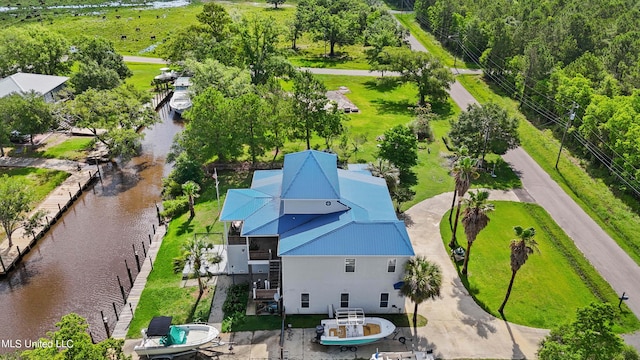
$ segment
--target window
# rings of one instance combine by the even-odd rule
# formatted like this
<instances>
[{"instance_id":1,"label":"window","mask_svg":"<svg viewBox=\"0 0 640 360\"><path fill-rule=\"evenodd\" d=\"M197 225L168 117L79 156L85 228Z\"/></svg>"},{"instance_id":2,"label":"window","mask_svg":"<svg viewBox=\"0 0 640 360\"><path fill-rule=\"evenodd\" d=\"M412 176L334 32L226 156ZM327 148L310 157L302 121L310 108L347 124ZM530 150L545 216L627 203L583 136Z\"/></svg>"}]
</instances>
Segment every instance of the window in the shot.
<instances>
[{"instance_id":1,"label":"window","mask_svg":"<svg viewBox=\"0 0 640 360\"><path fill-rule=\"evenodd\" d=\"M301 296L301 308L309 308L310 301L309 300L310 298L309 293L302 293Z\"/></svg>"},{"instance_id":2,"label":"window","mask_svg":"<svg viewBox=\"0 0 640 360\"><path fill-rule=\"evenodd\" d=\"M380 307L382 308L386 308L388 307L389 299L389 294L387 293L381 293L380 300Z\"/></svg>"},{"instance_id":3,"label":"window","mask_svg":"<svg viewBox=\"0 0 640 360\"><path fill-rule=\"evenodd\" d=\"M356 259L354 258L349 258L345 259L345 272L355 272Z\"/></svg>"},{"instance_id":4,"label":"window","mask_svg":"<svg viewBox=\"0 0 640 360\"><path fill-rule=\"evenodd\" d=\"M388 262L387 271L391 273L395 272L396 268L396 260L394 257L393 259L389 259Z\"/></svg>"},{"instance_id":5,"label":"window","mask_svg":"<svg viewBox=\"0 0 640 360\"><path fill-rule=\"evenodd\" d=\"M349 294L347 293L342 293L341 296L340 306L343 308L348 308L349 306Z\"/></svg>"}]
</instances>

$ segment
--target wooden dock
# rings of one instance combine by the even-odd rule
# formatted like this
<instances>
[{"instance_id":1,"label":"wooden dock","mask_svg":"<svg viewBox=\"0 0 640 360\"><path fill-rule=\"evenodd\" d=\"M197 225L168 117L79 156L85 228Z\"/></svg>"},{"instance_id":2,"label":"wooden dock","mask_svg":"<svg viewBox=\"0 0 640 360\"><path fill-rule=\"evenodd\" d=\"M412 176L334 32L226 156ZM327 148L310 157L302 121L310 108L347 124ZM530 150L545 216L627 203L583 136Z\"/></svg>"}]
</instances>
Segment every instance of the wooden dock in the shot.
<instances>
[{"instance_id":1,"label":"wooden dock","mask_svg":"<svg viewBox=\"0 0 640 360\"><path fill-rule=\"evenodd\" d=\"M32 216L38 211L44 212L45 216L42 225L36 228L33 235L25 233L24 229L20 228L15 231L12 236L13 244L9 249L7 238L0 245L0 277L5 276L17 265L24 255L30 251L39 239L43 237L51 226L55 224L79 197L85 189L100 177L99 168L91 166L85 166L77 170L70 170L71 175L59 186L46 197L28 216Z\"/></svg>"},{"instance_id":2,"label":"wooden dock","mask_svg":"<svg viewBox=\"0 0 640 360\"><path fill-rule=\"evenodd\" d=\"M132 319L143 291L146 285L147 279L153 268L153 264L166 232L166 226L159 226L155 233L148 250L146 258L141 262L143 263L131 289L127 297L127 301L121 309L120 315L111 335L114 339L125 339Z\"/></svg>"},{"instance_id":3,"label":"wooden dock","mask_svg":"<svg viewBox=\"0 0 640 360\"><path fill-rule=\"evenodd\" d=\"M164 103L170 99L173 92L171 89L165 89L155 94L151 101L151 105L156 112Z\"/></svg>"}]
</instances>

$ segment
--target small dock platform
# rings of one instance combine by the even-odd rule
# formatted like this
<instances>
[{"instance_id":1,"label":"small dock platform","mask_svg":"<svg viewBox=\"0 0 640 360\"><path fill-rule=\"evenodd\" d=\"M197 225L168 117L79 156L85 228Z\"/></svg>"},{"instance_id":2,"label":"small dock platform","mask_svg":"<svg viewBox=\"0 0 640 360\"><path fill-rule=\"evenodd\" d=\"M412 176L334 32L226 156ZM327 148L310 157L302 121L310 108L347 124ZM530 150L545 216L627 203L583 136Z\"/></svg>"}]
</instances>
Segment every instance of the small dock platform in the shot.
<instances>
[{"instance_id":1,"label":"small dock platform","mask_svg":"<svg viewBox=\"0 0 640 360\"><path fill-rule=\"evenodd\" d=\"M86 189L101 176L98 167L84 165L79 168L73 169L68 169L70 176L59 186L46 197L29 215L29 217L33 216L37 211L42 211L45 215L42 222L42 225L36 228L33 235L26 233L22 227L17 229L12 236L13 243L11 247L8 246L8 240L6 237L0 244L0 277L6 276L10 271L14 269L24 255L30 252L40 238L44 236L51 226L55 224L80 196L85 189ZM0 166L7 166L4 161L0 161Z\"/></svg>"},{"instance_id":2,"label":"small dock platform","mask_svg":"<svg viewBox=\"0 0 640 360\"><path fill-rule=\"evenodd\" d=\"M151 100L151 104L152 108L156 111L170 99L173 93L174 92L170 89L166 89L164 90L160 90L162 91L156 93Z\"/></svg>"}]
</instances>

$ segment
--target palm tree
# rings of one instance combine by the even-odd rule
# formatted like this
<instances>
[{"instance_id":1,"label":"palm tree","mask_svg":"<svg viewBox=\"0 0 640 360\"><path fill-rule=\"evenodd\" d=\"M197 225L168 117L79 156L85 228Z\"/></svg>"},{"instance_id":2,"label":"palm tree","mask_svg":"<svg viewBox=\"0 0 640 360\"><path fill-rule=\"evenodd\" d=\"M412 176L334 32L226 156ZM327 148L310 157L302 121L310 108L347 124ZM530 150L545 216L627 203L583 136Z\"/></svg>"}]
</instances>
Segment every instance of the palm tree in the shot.
<instances>
[{"instance_id":1,"label":"palm tree","mask_svg":"<svg viewBox=\"0 0 640 360\"><path fill-rule=\"evenodd\" d=\"M476 168L477 161L467 156L463 156L455 163L452 171L455 181L454 197L449 215L450 226L452 229L452 238L449 247L453 249L457 246L456 236L458 221L463 197L470 187L472 179L478 178L477 166ZM458 199L458 205L456 213L455 222L451 226L451 219L456 196Z\"/></svg>"},{"instance_id":2,"label":"palm tree","mask_svg":"<svg viewBox=\"0 0 640 360\"><path fill-rule=\"evenodd\" d=\"M514 229L517 238L510 241L511 257L511 266L512 274L505 298L498 311L501 315L509 298L517 271L526 263L528 256L534 252L534 250L539 252L536 241L534 239L535 233L535 229L532 227L525 229L517 225Z\"/></svg>"},{"instance_id":3,"label":"palm tree","mask_svg":"<svg viewBox=\"0 0 640 360\"><path fill-rule=\"evenodd\" d=\"M418 256L408 260L405 266L405 272L403 280L403 284L400 290L403 295L411 299L415 305L413 317L414 328L417 328L417 321L418 305L428 299L433 299L440 296L442 281L442 276L440 267L436 264L429 262L424 256Z\"/></svg>"},{"instance_id":4,"label":"palm tree","mask_svg":"<svg viewBox=\"0 0 640 360\"><path fill-rule=\"evenodd\" d=\"M389 191L393 192L400 183L400 173L399 169L388 160L378 159L378 164L370 163L367 168L373 176L382 178L386 181Z\"/></svg>"},{"instance_id":5,"label":"palm tree","mask_svg":"<svg viewBox=\"0 0 640 360\"><path fill-rule=\"evenodd\" d=\"M195 217L195 210L194 206L195 202L195 198L199 197L199 193L201 189L199 185L193 181L188 181L182 185L183 193L188 197L188 201L190 213L190 218Z\"/></svg>"},{"instance_id":6,"label":"palm tree","mask_svg":"<svg viewBox=\"0 0 640 360\"><path fill-rule=\"evenodd\" d=\"M485 190L479 190L476 192L469 192L470 197L469 199L465 199L466 207L463 214L462 222L467 240L467 246L462 273L462 274L467 275L468 263L470 255L470 250L472 245L480 231L486 227L490 220L487 213L493 210L494 208L493 204L487 203L489 192Z\"/></svg>"},{"instance_id":7,"label":"palm tree","mask_svg":"<svg viewBox=\"0 0 640 360\"><path fill-rule=\"evenodd\" d=\"M210 274L206 268L209 264L216 264L222 261L221 255L217 254L211 254L208 250L213 249L213 244L206 242L201 238L194 237L183 245L183 251L181 255L173 259L173 266L174 272L181 272L187 263L190 264L194 274L198 281L199 291L199 299L204 292L204 282L201 275L203 269L206 276L210 276Z\"/></svg>"}]
</instances>

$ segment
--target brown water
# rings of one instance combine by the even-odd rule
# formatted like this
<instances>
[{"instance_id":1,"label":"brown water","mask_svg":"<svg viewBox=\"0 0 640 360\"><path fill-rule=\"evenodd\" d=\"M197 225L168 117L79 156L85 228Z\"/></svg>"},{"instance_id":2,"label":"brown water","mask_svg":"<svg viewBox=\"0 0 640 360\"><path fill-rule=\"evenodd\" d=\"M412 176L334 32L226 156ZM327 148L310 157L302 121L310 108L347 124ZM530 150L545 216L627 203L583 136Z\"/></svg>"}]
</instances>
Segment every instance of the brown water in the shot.
<instances>
[{"instance_id":1,"label":"brown water","mask_svg":"<svg viewBox=\"0 0 640 360\"><path fill-rule=\"evenodd\" d=\"M12 351L9 340L36 340L55 328L55 323L65 314L75 312L88 319L90 330L96 340L104 340L106 333L99 313L103 311L112 330L116 321L112 302L116 303L118 310L122 309L123 303L116 276L119 276L127 292L130 286L125 265L125 258L135 278L137 271L132 243L142 258L142 241L148 250L148 235L153 233L152 224L157 224L155 203L160 203L161 179L170 169L164 162L174 136L182 127L173 121L166 107L159 112L162 122L145 131L142 154L119 169L102 165L103 181L84 193L75 204L23 260L16 270L0 282L0 352Z\"/></svg>"}]
</instances>

